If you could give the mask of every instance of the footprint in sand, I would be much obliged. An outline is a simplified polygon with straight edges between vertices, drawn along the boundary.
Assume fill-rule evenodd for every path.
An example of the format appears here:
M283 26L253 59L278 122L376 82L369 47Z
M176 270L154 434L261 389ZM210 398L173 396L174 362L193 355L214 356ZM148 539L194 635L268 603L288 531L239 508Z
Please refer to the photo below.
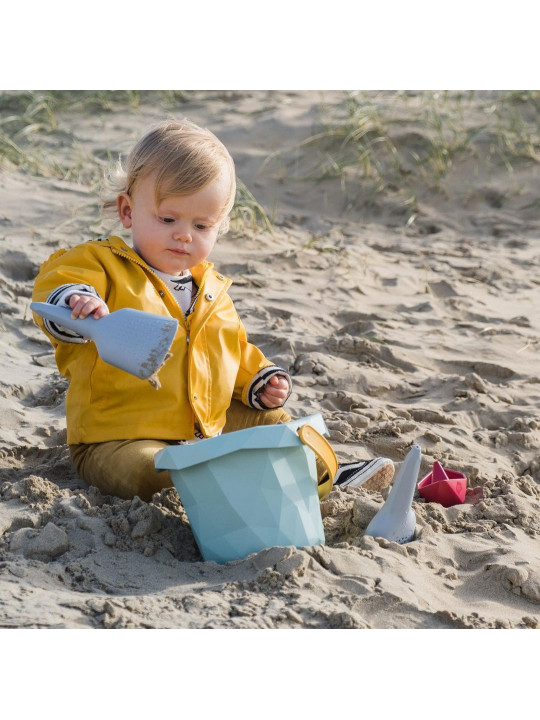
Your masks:
M16 281L33 281L39 270L39 265L31 260L26 253L15 251L4 251L2 261L2 272L10 279Z

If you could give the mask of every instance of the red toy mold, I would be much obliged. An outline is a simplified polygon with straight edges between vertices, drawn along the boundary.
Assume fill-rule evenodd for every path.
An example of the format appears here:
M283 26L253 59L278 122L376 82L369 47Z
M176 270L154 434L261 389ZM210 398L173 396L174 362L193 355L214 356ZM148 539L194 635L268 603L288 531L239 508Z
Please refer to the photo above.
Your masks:
M434 461L432 472L431 472L418 483L418 493L429 502L435 502L439 503L445 507L449 507L458 504L464 503L467 486L467 479L465 475L456 471L444 468L438 461Z

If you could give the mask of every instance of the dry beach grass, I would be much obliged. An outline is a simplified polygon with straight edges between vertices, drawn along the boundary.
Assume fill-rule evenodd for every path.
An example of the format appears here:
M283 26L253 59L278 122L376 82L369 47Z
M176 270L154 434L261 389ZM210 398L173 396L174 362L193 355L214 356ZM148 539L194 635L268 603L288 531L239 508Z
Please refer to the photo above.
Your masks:
M536 628L540 620L540 363L539 92L123 92L5 92L0 94L0 363L0 628ZM63 412L66 381L58 375L49 344L32 323L29 306L32 282L40 263L54 251L118 229L113 220L101 218L95 193L109 161L126 150L147 126L169 114L188 117L216 132L235 157L240 186L232 231L218 243L212 260L236 281L231 291L252 339L275 361L290 369L296 386L288 405L295 416L322 411L341 459L387 455L399 464L415 441L422 446L424 474L435 459L469 476L467 503L447 509L416 497L417 538L404 546L362 536L385 497L361 489L335 490L322 506L327 545L305 549L273 548L225 566L202 562L175 490L164 491L150 503L104 497L78 480L68 460Z

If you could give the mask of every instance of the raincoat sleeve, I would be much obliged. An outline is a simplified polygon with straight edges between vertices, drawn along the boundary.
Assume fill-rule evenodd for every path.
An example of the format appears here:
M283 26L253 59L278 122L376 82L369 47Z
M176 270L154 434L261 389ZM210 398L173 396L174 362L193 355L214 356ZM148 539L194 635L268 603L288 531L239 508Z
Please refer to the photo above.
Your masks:
M289 392L281 406L285 404L292 391L292 383L289 373L285 370L269 361L256 346L248 342L245 327L239 320L239 335L241 351L241 360L234 391L233 398L240 400L246 405L258 410L270 409L260 400L259 395L273 375L283 375L289 382Z

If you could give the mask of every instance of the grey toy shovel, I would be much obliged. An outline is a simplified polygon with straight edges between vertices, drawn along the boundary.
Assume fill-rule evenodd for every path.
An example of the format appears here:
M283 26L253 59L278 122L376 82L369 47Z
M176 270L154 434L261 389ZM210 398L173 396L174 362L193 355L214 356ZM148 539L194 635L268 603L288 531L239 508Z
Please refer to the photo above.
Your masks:
M163 363L174 338L179 322L175 319L129 308L117 310L97 320L92 315L83 319L71 317L71 309L47 303L32 302L30 307L34 312L47 319L94 341L101 359L110 364L142 379L148 379L157 372Z

